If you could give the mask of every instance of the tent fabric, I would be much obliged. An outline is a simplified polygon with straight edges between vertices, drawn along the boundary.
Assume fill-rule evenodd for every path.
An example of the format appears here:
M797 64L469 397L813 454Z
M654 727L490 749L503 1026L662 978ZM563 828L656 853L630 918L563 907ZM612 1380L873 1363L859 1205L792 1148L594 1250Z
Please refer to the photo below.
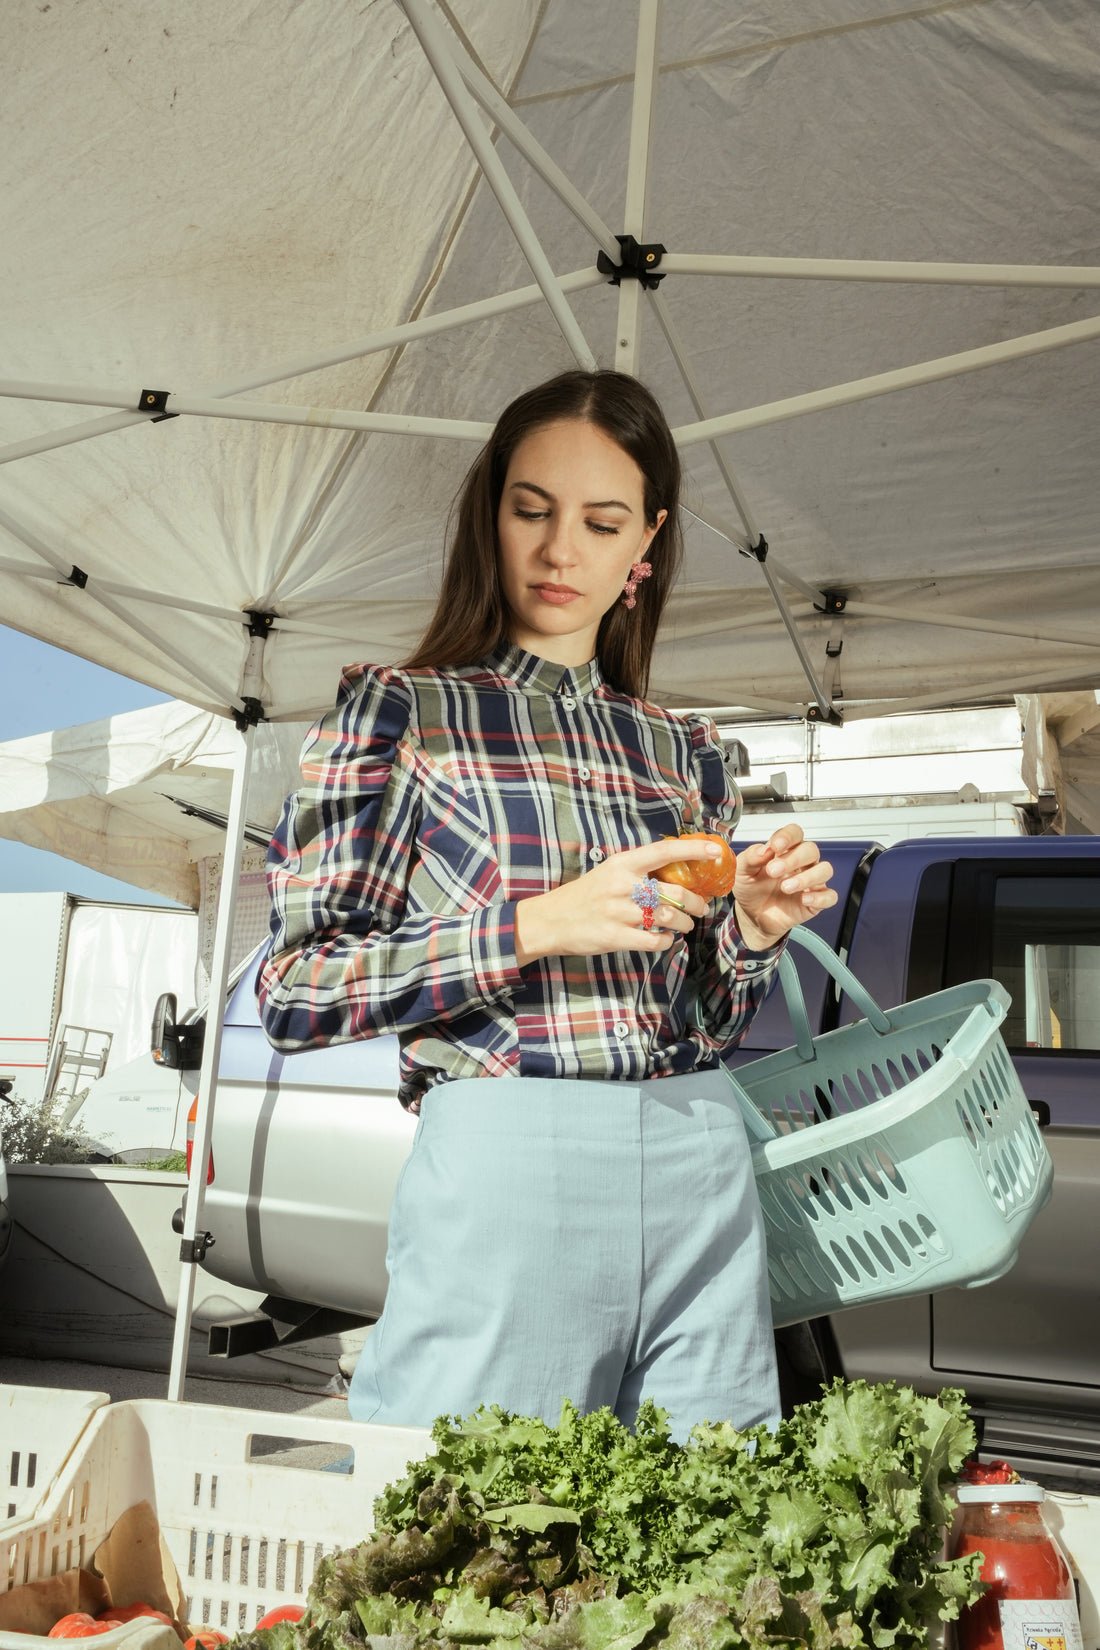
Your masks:
M482 426L519 390L573 361L546 303L260 387L276 365L533 281L397 0L356 7L208 0L6 6L0 28L8 72L0 160L3 373L8 382L73 384L197 394L249 382L259 402L458 419ZM1080 287L902 284L668 274L660 290L710 414L733 412L1099 314L1100 39L1092 0L767 0L683 0L663 8L645 235L670 252L1091 267ZM305 719L331 703L343 663L399 660L424 624L438 586L446 509L477 442L180 416L0 463L0 612L5 622L224 716L241 699L250 638L235 614L257 609L277 614L252 691L270 718ZM722 445L773 559L815 590L849 597L852 610L834 619L785 586L813 671L829 678L850 713L1092 687L1100 678L1094 620L1100 595L1098 343L1091 341L727 436ZM508 97L515 112L615 232L623 226L638 6L631 0L433 0L432 12ZM651 693L667 705L730 705L800 715L813 698L755 560L690 518L687 567L657 650ZM592 270L598 251L590 236L499 132L495 145L555 271ZM103 406L0 399L0 449L105 416ZM639 368L679 427L698 418L645 294ZM710 447L688 442L688 506L742 534ZM603 282L568 300L599 362L615 363L618 289ZM940 614L1009 626L1008 635L926 623ZM97 586L146 629L140 635L91 596ZM90 586L56 582L72 563Z
M239 755L239 737L226 719L182 703L171 703L0 744L0 835L51 852L196 909L200 904L202 862L223 852L233 770ZM256 731L247 813L254 837L271 835L285 795L294 788L304 728L299 725L262 726ZM183 805L205 811L211 818L185 813Z
M1064 834L1095 834L1100 831L1100 690L1023 696L1017 700L1024 732L1023 751L1023 776L1048 817L1051 830Z

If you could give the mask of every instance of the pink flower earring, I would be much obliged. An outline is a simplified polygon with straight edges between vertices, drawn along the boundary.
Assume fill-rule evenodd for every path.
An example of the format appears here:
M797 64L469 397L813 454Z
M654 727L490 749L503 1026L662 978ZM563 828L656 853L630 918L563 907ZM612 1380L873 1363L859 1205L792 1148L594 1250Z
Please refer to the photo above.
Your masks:
M636 604L636 588L639 582L651 576L652 572L652 566L648 561L642 560L634 563L631 568L629 576L625 584L622 605L628 609L633 609Z

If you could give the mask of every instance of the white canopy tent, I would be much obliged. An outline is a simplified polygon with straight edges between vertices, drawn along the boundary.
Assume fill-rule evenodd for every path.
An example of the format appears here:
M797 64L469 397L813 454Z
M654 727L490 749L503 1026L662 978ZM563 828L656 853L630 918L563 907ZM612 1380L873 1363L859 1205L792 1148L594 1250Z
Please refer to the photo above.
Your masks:
M233 775L239 761L240 739L229 720L180 702L171 702L0 744L0 836L63 856L85 866L197 910L201 900L200 864L223 852ZM251 768L246 841L266 849L286 795L294 787L304 725L262 725L257 730Z
M0 836L53 853L189 907L199 913L193 993L185 1000L206 1005L213 961L217 899L223 875L226 823L241 739L230 720L177 701L0 744ZM238 856L237 897L228 961L232 969L265 937L270 922L264 868L266 850L286 796L295 786L305 724L264 723L254 732L243 848Z
M950 0L914 5L891 0L683 0L662 12L658 0L378 0L371 6L152 0L104 9L58 0L50 8L9 9L0 25L11 82L4 115L3 361L0 400L0 612L9 623L239 721L301 719L331 702L338 666L350 658L399 659L431 610L447 499L499 407L517 390L576 360L636 369L663 397L689 465L689 558L654 664L653 696L671 705L716 704L824 718L1091 688L1100 675L1096 380L1100 269L1094 186L1100 150L1100 41L1091 0ZM204 1142L219 1038L211 1028L200 1095ZM202 1195L198 1152L184 1247L191 1256ZM243 761L228 833L239 842L246 810Z
M1018 701L1023 727L1023 777L1050 821L1050 828L1061 834L1100 833L1100 689L1072 692L1025 696Z

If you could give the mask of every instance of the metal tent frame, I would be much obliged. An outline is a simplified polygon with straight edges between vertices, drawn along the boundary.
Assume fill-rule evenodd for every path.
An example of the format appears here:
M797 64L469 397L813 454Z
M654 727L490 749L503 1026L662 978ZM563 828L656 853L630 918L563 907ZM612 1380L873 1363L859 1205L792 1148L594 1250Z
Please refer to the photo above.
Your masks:
M569 301L574 294L610 283L616 285L615 363L622 371L636 371L643 327L655 321L697 416L673 431L679 446L709 445L729 497L729 517L699 513L698 518L754 563L807 684L807 705L748 698L748 706L836 722L841 720L828 675L818 672L800 631L800 619L827 611L841 629L846 616L894 618L969 632L1055 641L1092 672L1100 657L1100 636L850 600L798 575L769 553L764 531L721 443L728 436L1100 338L1100 315L732 412L708 407L677 331L675 309L659 284L667 275L696 279L904 283L984 287L1100 288L1100 268L728 256L672 251L647 240L650 161L657 96L661 0L639 0L623 229L616 235L552 159L442 19L434 0L398 0L531 272L533 284L368 334L338 347L261 366L247 375L191 392L133 385L0 381L0 396L114 409L93 419L0 447L3 464L167 417L216 418L481 443L491 430L484 422L259 402L250 392L338 363L390 351L433 335L545 303L577 364L590 369L597 359ZM226 864L237 862L243 840L253 727L269 713L291 720L303 707L263 705L263 653L281 631L330 636L332 630L270 612L244 612L89 575L12 513L0 509L0 525L33 555L33 562L0 557L0 571L77 585L165 658L184 661L163 632L133 612L131 605L169 605L246 628L250 646L240 681L229 683L187 657L186 668L237 721L242 737L227 827ZM181 1253L181 1285L169 1387L172 1399L182 1395L196 1261L202 1249L202 1203L210 1141L235 892L233 878L225 878L219 900L208 1028L202 1063L196 1135ZM557 275L495 148L490 125L502 134L592 238L598 257L594 265ZM908 697L896 710L927 708L959 699L952 690ZM1014 682L997 678L965 693L967 699L1013 691ZM873 706L852 708L847 715L877 714ZM1051 680L1065 681L1072 665Z

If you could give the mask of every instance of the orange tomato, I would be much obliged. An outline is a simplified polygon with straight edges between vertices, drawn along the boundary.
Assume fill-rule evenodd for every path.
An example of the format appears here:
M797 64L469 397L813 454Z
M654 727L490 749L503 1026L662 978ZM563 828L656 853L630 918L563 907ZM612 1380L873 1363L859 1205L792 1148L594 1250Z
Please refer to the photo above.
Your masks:
M62 1617L49 1631L48 1636L52 1638L82 1638L112 1631L117 1623L108 1621L104 1622L97 1621L89 1613L77 1611Z
M656 873L659 880L679 885L707 900L729 893L733 888L736 872L736 858L725 837L716 832L690 832L666 840L682 842L714 841L722 848L721 856L714 859L675 860Z
M217 1650L218 1646L229 1643L229 1636L215 1628L206 1627L201 1629L184 1641L184 1650Z

